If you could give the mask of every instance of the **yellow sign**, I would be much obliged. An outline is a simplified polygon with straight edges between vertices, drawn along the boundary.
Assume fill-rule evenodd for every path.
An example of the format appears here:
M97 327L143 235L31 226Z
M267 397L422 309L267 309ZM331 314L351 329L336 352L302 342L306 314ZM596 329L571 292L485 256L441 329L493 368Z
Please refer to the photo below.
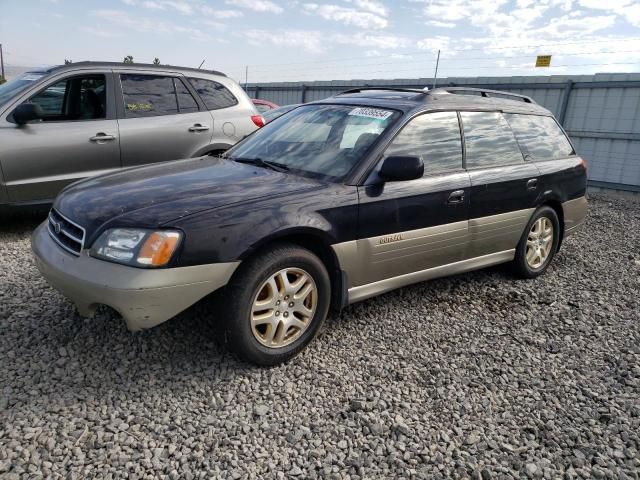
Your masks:
M535 67L550 67L551 59L551 55L539 55L538 57L537 55Z

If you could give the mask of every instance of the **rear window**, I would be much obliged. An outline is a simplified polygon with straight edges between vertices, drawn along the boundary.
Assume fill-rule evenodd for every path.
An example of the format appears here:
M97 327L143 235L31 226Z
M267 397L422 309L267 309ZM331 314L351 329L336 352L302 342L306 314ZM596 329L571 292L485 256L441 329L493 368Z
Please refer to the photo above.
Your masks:
M460 112L463 125L466 150L466 163L468 168L517 164L525 161L512 131L501 113L497 112Z
M230 91L220 83L214 81L197 78L189 78L189 81L194 88L198 93L205 104L208 110L213 110L230 107L235 105L239 102Z
M573 154L573 148L553 117L522 114L504 114L513 131L526 159L529 160L546 160L558 158L563 158Z
M169 115L178 113L178 107L173 78L161 76L130 74L121 74L121 81L125 110L125 117L130 118L145 117L163 115Z

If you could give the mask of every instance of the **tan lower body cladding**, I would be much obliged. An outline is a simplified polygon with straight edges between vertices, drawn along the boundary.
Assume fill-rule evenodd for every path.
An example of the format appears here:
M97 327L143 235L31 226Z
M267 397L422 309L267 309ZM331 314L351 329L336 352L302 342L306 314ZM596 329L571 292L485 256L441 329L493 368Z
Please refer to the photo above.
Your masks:
M341 267L348 275L349 304L402 286L430 279L464 272L510 261L514 258L516 247L533 212L533 208L430 227L341 243L333 246ZM566 233L571 233L582 224L586 213L586 199L582 197L563 204Z

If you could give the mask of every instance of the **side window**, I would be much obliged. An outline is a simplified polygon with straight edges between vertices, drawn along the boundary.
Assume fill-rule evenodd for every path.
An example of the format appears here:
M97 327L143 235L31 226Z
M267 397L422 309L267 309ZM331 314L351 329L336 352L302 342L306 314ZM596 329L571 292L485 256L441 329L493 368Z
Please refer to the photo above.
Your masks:
M425 166L425 174L457 170L462 169L462 146L457 112L438 112L420 115L409 122L386 149L385 156L398 155L418 156L422 158Z
M198 111L198 105L196 101L186 86L181 79L177 78L175 79L176 93L178 100L178 105L180 113L185 113L194 112Z
M566 157L574 153L571 145L553 117L521 114L504 114L515 135L518 142L526 158L533 160L546 160Z
M177 114L178 110L177 98L174 83L172 77L134 74L121 74L120 76L124 100L125 114L125 118L134 118Z
M104 74L72 77L58 82L47 87L32 97L29 101L40 106L44 114L43 121L64 121L102 119L106 118L106 82Z
M468 168L517 164L525 161L512 131L501 113L497 112L461 112L462 123L464 128L464 134L466 150L466 163Z
M188 80L198 93L202 99L208 110L213 110L230 107L235 105L239 102L230 91L220 83L214 81L197 78L189 78Z

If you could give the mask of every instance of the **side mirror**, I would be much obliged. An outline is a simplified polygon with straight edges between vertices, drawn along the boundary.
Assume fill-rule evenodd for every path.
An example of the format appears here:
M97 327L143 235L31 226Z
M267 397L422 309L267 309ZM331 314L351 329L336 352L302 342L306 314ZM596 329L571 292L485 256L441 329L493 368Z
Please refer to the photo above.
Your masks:
M382 179L386 181L406 181L421 178L424 173L424 164L421 158L416 156L391 156L384 159L379 174Z
M31 103L24 103L17 106L13 113L13 117L15 121L18 125L22 125L26 124L31 121L41 119L45 116L44 115L42 109L39 105Z

